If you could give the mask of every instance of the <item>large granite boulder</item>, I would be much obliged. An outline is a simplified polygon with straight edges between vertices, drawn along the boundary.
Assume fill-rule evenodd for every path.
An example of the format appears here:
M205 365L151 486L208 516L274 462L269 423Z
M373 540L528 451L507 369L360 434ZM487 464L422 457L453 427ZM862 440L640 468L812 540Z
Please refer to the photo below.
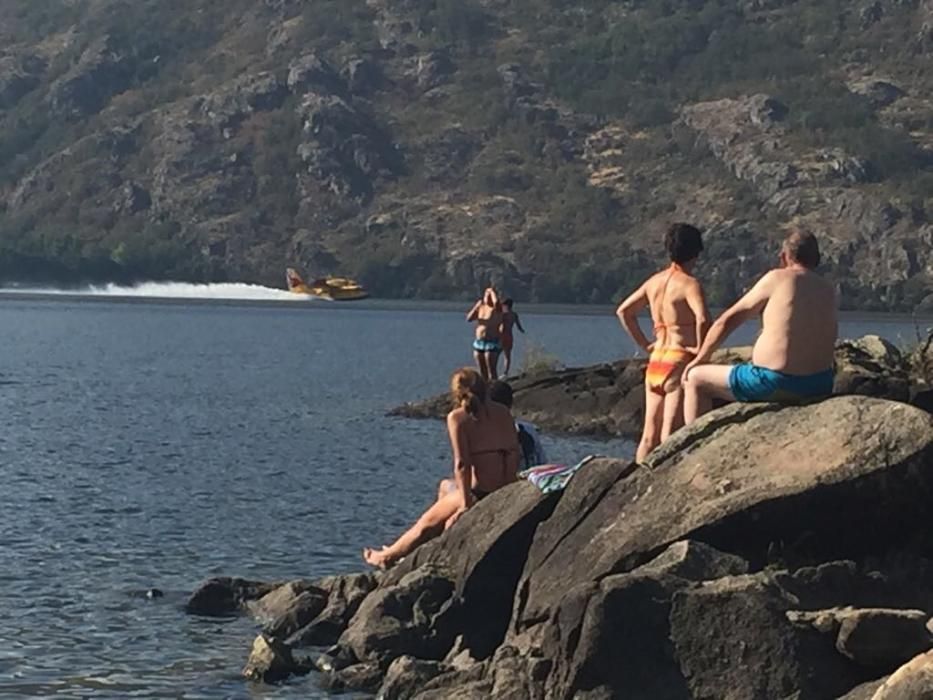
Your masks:
M902 534L909 541L918 522L924 521L924 501L933 491L933 470L927 466L933 453L933 417L908 405L863 397L840 397L807 406L735 405L712 413L674 436L651 455L643 467L598 463L585 467L571 483L550 519L537 529L516 599L514 631L519 632L548 618L566 591L613 574L628 572L677 539L692 538L744 556L755 566L765 565L772 542L788 543L788 552L805 560L818 561L879 549Z
M408 653L420 659L441 660L450 650L459 636L462 647L480 660L492 654L505 636L515 591L524 559L538 523L550 515L557 497L545 495L526 481L499 490L474 506L456 525L439 538L419 548L387 573L376 590L365 599L340 640L360 661L377 660L387 665L394 658Z
M928 700L933 697L933 652L928 652L913 659L891 675L872 697L872 700Z
M349 623L339 615L327 622L329 633L343 632L322 666L329 687L373 691L382 681L384 697L633 698L692 700L699 697L824 699L863 691L931 641L925 624L933 549L925 536L929 502L933 494L933 417L911 405L863 396L842 396L803 406L732 406L712 413L671 438L642 465L602 458L581 469L562 494L546 496L524 481L500 490L472 508L452 529L418 549L376 580L354 583L291 582L251 607L278 613L265 629L311 629L337 598L361 600ZM259 645L260 658L279 640L267 635ZM261 663L251 677L266 677Z
M335 644L366 597L377 585L376 575L371 573L327 577L316 582L317 586L327 591L326 603L322 610L293 633L287 640L291 646L329 646Z
M908 401L910 397L910 381L906 359L894 345L876 335L869 335L859 339L842 341L837 345L836 356L836 375L834 386L834 394L855 394L880 397L900 401Z

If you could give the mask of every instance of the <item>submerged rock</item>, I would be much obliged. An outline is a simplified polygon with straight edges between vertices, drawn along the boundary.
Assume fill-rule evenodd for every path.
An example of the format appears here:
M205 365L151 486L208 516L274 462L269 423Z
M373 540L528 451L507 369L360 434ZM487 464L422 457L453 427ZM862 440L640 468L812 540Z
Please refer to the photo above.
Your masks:
M258 600L248 604L250 611L264 623L264 631L271 636L280 639L285 639L316 619L328 604L328 592L308 581L293 581L278 587Z
M226 616L242 611L247 602L261 598L282 584L255 581L233 577L219 577L210 579L199 586L186 603L185 610L190 614L209 616Z
M294 675L302 675L311 671L311 664L305 661L299 662L293 656L289 647L279 640L260 634L254 641L250 656L242 672L243 676L252 681L260 681L266 683L275 683L286 679Z

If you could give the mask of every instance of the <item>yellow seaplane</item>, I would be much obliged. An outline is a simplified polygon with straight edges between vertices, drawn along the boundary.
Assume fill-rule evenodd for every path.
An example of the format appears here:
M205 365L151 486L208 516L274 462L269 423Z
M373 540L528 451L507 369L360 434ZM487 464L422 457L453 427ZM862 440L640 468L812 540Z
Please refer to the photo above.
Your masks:
M369 296L363 287L354 280L342 277L325 277L317 279L309 284L305 282L295 269L289 267L286 271L286 278L288 291L297 294L315 297L332 301L348 301L365 299Z

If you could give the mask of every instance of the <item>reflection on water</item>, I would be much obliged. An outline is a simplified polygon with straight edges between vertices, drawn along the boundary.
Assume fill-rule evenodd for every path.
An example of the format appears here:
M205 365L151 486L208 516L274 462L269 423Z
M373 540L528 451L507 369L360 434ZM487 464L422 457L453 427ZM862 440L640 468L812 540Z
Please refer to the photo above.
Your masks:
M187 617L180 610L186 595L201 578L222 573L261 578L312 576L360 569L359 548L388 541L428 504L436 481L451 470L443 424L385 418L387 408L443 389L451 369L470 362L470 329L459 310L301 308L59 302L6 299L0 305L5 340L0 362L0 479L0 618L5 622L0 656L0 697L321 697L312 678L273 688L244 686L238 675L256 627L247 619L209 620ZM612 316L543 314L523 308L528 335L518 337L518 350L531 341L570 364L585 364L634 354ZM571 462L588 453L631 454L631 444L545 437L553 459ZM851 336L878 329L894 341L913 337L909 321L847 319L843 330ZM153 586L165 591L165 598L150 600L140 594Z

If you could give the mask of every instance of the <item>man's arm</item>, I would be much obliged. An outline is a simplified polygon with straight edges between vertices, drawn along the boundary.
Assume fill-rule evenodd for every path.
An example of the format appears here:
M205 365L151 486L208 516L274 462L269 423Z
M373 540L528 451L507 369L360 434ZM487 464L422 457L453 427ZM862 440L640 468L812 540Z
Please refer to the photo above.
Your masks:
M514 321L515 325L518 329L520 332L525 333L525 329L522 326L520 322L519 316L517 313L513 312Z
M646 286L642 285L618 306L616 314L622 325L639 347L645 351L650 352L651 343L642 331L637 319L637 314L648 305Z
M688 365L688 369L694 366L707 363L713 353L730 334L747 320L760 313L764 308L770 296L773 286L775 272L772 271L763 276L741 299L723 313L711 326L694 360Z
M460 495L462 499L460 510L466 510L472 506L474 499L472 489L471 458L465 427L462 420L458 419L452 412L447 419L447 424L453 457L454 469L454 478Z
M479 310L483 303L483 299L479 299L474 305L467 315L465 319L469 322L475 321L478 317Z
M708 309L702 287L701 283L697 282L689 287L687 291L686 298L688 306L695 317L696 331L696 352L702 347L706 334L709 329L709 316Z

